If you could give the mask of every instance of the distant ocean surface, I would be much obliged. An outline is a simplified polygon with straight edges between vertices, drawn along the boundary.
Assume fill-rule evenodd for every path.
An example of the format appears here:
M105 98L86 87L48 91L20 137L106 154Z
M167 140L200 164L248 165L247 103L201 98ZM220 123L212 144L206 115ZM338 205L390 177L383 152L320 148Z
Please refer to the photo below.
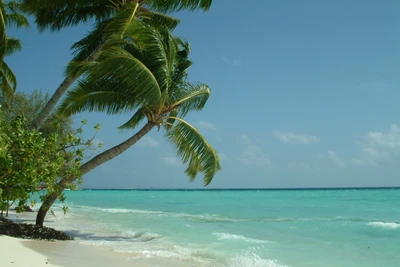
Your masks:
M235 191L152 191L96 190L66 191L66 204L70 209L65 217L60 210L61 204L57 204L55 210L57 215L55 224L47 225L71 233L79 242L110 247L120 251L141 253L142 257L160 257L176 259L186 262L188 266L270 267L289 266L297 267L324 266L355 266L370 267L400 266L400 189L371 189L367 190L353 189L344 190L290 190L268 191L259 190Z

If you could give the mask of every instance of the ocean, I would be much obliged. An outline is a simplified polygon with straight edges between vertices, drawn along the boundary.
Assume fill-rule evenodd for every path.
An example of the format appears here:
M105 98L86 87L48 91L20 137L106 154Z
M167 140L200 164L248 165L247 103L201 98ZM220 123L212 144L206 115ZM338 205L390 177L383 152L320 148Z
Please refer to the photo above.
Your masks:
M63 215L61 209L62 204L57 203L54 208L56 216L50 226L70 233L81 243L107 247L124 252L133 252L131 257L156 257L181 260L186 266L247 267L272 267L290 266L297 267L324 266L358 266L367 267L400 266L400 189L339 189L335 190L199 190L93 190L67 191L65 205L69 207L67 214Z

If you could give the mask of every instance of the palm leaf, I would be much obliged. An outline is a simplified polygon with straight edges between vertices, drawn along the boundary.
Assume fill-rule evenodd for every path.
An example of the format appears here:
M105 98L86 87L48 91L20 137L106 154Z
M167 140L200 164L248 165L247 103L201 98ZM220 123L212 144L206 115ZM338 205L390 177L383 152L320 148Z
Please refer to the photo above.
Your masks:
M2 62L4 57L6 54L6 37L5 18L5 11L3 2L0 0L0 63Z
M118 129L123 130L130 130L135 128L142 120L146 118L145 111L145 109L143 108L139 108L129 120L118 128Z
M94 51L100 46L104 44L105 42L104 36L103 34L103 30L108 21L109 20L106 21L98 22L93 30L85 37L71 46L72 54L73 52L74 57L71 62L81 62L88 58L91 54ZM68 69L66 72L68 73Z
M137 103L131 99L131 95L123 92L119 92L102 90L102 80L96 83L91 83L87 81L79 81L76 87L72 90L68 92L64 100L58 108L57 113L68 116L79 112L86 111L93 112L91 111L104 112L108 114L120 114L127 110L130 110L136 108Z
M148 103L158 103L161 95L161 91L158 80L156 78L149 68L142 62L123 49L118 47L111 47L111 48L104 50L99 57L98 64L94 64L94 67L90 69L87 79L93 80L97 80L103 77L107 77L106 81L118 81L122 86L117 87L112 83L110 84L104 83L103 88L110 91L115 90L127 90L131 93L134 93L136 97L144 100Z
M164 123L164 128L165 126L166 130L168 130L173 127L176 120L175 119L176 115L177 117L179 113L179 108L175 108L170 112L165 124Z
M9 96L13 96L14 91L15 91L17 86L17 82L16 78L14 74L7 64L4 61L0 63L0 91L2 91L5 95Z
M29 25L28 19L23 15L21 14L15 13L11 13L13 14L7 14L5 17L5 22L7 26L14 26L18 28L21 27L28 27Z
M132 2L132 4L126 4L123 9L122 9L111 18L105 26L103 30L104 38L107 40L114 38L119 39L123 38L126 32L131 28L136 29L137 25L134 22L138 20L135 16L138 9L139 5L138 3Z
M169 105L173 108L179 107L180 112L179 113L182 118L190 111L194 110L199 111L203 108L207 101L211 93L210 89L207 85L201 84L196 84L186 83L181 87L175 88L174 93L171 97L174 102Z
M22 0L22 6L25 12L35 17L35 22L41 32L47 29L54 31L58 31L65 27L69 27L94 20L98 22L108 18L116 13L116 9L112 7L109 0L67 0L69 1L61 0Z
M199 171L204 173L204 185L208 185L212 180L216 172L221 169L218 154L205 139L196 128L180 118L174 117L172 118L180 122L169 130L168 130L166 134L167 139L176 146L178 156L182 158L183 163L189 163L185 172L191 179L195 179Z
M104 111L110 114L119 113L134 109L138 103L158 103L161 95L161 92L156 79L143 63L121 48L113 47L102 51L97 62L90 62L86 63L85 70L86 71L84 79L79 82L78 86L70 91L61 106L60 112L70 114L82 111Z
M21 51L22 49L22 45L20 40L15 38L9 37L7 35L6 40L6 56L13 54L14 52Z
M154 10L165 13L174 12L182 10L189 10L193 11L197 9L202 9L205 11L209 10L211 6L212 2L212 0L149 0L147 6L148 4L149 9Z
M146 10L139 12L138 16L143 22L154 27L166 27L170 30L172 31L173 30L177 27L180 22L180 20L176 18L160 13L156 12L151 12L147 10Z

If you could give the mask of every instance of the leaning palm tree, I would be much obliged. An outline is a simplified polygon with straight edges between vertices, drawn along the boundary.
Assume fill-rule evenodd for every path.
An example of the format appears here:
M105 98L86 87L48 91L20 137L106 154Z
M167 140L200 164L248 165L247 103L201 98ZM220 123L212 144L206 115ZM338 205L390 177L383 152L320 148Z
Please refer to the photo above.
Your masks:
M167 140L175 145L178 155L187 166L185 173L193 180L200 171L204 174L204 184L208 185L220 167L219 157L217 153L196 128L183 119L189 111L198 111L202 109L208 100L210 93L209 87L200 83L190 83L187 78L187 70L192 64L188 57L191 48L187 42L173 37L166 28L156 29L136 19L132 33L125 41L117 41L103 49L96 61L88 62L80 62L70 66L68 72L73 75L75 71L85 72L83 77L75 88L68 92L66 97L59 108L59 113L68 116L82 111L97 112L104 112L110 115L132 112L132 117L118 128L125 130L132 130L145 120L144 126L131 137L125 141L103 152L82 165L80 170L83 175L100 165L118 156L131 147L155 127L164 130ZM77 177L65 177L59 183L55 190L49 192L38 212L36 224L42 225L47 212L61 191L70 183L74 181Z
M20 14L20 3L13 1L4 2L0 0L0 90L4 96L12 96L17 87L17 83L15 75L11 69L4 61L4 57L22 49L21 42L17 39L6 36L6 27L12 26L21 27L28 27L29 25L27 20L24 16Z
M96 59L104 44L111 40L111 36L122 38L134 15L143 21L152 25L162 25L174 28L180 21L164 14L185 9L192 10L200 9L207 10L211 7L212 0L84 0L24 0L23 5L26 11L30 14L35 16L38 27L43 30L48 28L52 30L59 30L64 27L76 25L80 23L94 20L98 23L94 30L90 35L73 46L76 53L74 61L91 61ZM68 75L60 85L38 116L32 123L32 127L38 129L43 125L49 115L63 95L74 82L80 77L80 73L75 73L75 76Z

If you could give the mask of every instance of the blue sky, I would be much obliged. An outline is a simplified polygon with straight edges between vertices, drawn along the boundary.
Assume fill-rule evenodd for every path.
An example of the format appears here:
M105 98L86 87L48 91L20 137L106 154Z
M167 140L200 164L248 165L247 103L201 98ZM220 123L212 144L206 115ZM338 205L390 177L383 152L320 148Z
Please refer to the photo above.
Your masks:
M188 116L187 120L196 125L220 154L223 169L215 177L209 188L296 187L382 186L400 186L400 180L400 33L399 1L312 1L253 1L251 5L238 1L219 0L214 2L210 12L182 12L175 15L182 20L174 35L186 37L192 46L191 59L195 62L189 73L190 80L208 84L212 90L211 98L203 111ZM84 178L84 186L92 188L203 188L201 175L191 184L184 173L184 167L176 157L172 146L163 139L163 132L154 131L122 155L87 174ZM24 44L24 50L6 59L18 76L20 91L30 92L36 88L52 93L62 80L64 67L71 57L69 47L92 28L89 24L55 33L38 33L34 25L28 30L10 30L9 35L20 38ZM119 133L116 128L126 120L127 116L107 116L103 114L85 113L75 116L76 122L85 117L91 126L99 122L103 128L96 137L104 143L102 151L130 137L134 132Z

